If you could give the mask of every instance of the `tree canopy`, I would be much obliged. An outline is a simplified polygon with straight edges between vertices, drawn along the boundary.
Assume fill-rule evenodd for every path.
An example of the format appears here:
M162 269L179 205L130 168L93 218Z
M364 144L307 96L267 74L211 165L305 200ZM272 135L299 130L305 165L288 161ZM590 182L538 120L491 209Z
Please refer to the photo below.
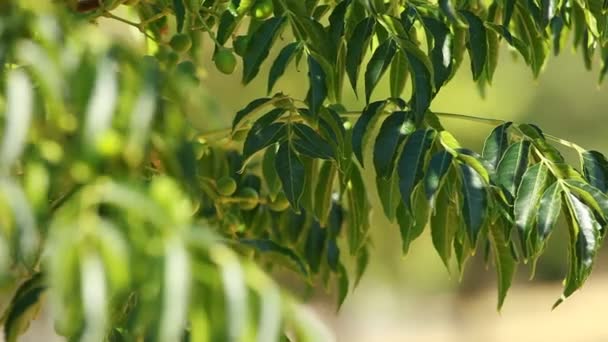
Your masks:
M561 215L567 220L569 267L558 304L582 286L589 274L608 225L608 160L600 153L545 133L536 125L432 111L433 101L467 59L474 83L490 87L504 44L538 77L551 53L558 54L570 40L582 55L585 67L591 68L597 49L602 63L598 78L600 83L608 70L608 2L597 0L263 0L22 0L0 2L0 249L0 280L3 286L17 288L2 318L6 341L15 341L25 330L48 292L58 333L73 340L248 341L280 340L319 341L331 339L324 328L267 274L276 268L294 271L304 283L336 288L339 306L359 280L373 254L369 220L372 209L383 214L400 229L404 254L425 229L430 229L433 245L447 267L454 258L460 270L477 250L493 261L498 279L498 308L502 305L519 262L536 262ZM230 129L203 133L195 129L188 118L207 109L198 93L205 85L199 74L204 63L203 41L211 42L214 65L228 75L242 62L242 84L267 77L267 97L254 99L235 115ZM445 117L484 122L494 126L479 153L465 147L440 122ZM142 33L143 46L131 46L109 36L94 24L103 17L133 27ZM281 76L291 67L307 70L300 95L281 92ZM350 90L366 101L364 108L344 108L341 95ZM378 99L373 93L382 78L389 78L390 98ZM572 149L580 156L578 165L569 165L559 149ZM368 194L376 187L382 207L373 209ZM363 169L375 170L372 185L363 176ZM267 75L260 73L261 65L271 66Z

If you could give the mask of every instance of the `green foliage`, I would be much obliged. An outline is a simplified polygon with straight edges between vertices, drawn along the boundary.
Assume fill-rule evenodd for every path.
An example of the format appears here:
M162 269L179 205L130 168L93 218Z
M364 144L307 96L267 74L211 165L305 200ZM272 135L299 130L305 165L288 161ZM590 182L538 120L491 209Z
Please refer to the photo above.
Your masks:
M438 1L340 1L258 0L58 1L51 3L26 0L0 3L1 118L0 175L0 277L1 285L18 287L2 319L7 340L16 340L27 326L47 292L55 314L57 332L71 339L104 340L278 340L284 333L297 342L330 340L323 329L262 271L261 265L286 268L301 275L306 283L336 286L339 306L365 271L371 252L369 190L376 185L384 214L400 228L404 253L429 225L433 244L448 269L453 255L460 271L480 243L489 246L498 273L498 308L503 303L519 261L537 261L561 213L567 219L569 235L569 268L561 301L580 288L589 275L608 222L608 162L602 154L543 133L537 126L444 113L433 113L429 106L469 55L472 78L481 86L491 84L502 40L515 49L536 77L543 69L551 46L557 55L568 32L590 69L596 48L601 56L600 82L608 70L608 25L604 6L596 2ZM201 40L208 38L215 46L213 58L220 72L231 74L241 59L244 85L259 77L262 64L270 64L267 92L274 90L292 63L306 70L307 92L255 99L235 115L228 137L193 130L187 118L204 106L200 98ZM497 124L486 139L481 155L465 148L438 121L442 115ZM138 28L148 46L147 54L104 37L90 22L103 16ZM341 103L345 77L356 94L362 76L366 107L348 112ZM580 170L567 164L554 143L573 149L580 155ZM388 72L391 99L375 99L373 91ZM122 3L141 20L134 23L111 12ZM362 167L374 169L376 184L367 184L362 177Z

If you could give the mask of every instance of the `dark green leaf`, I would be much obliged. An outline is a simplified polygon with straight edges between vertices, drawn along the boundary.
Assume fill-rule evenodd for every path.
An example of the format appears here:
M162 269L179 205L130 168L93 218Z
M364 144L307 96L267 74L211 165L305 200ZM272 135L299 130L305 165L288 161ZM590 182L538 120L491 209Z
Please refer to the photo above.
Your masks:
M47 287L43 284L41 273L37 273L32 277L19 286L3 316L3 321L4 339L8 342L16 342L20 335L24 333L23 329L29 325L30 321L34 319L35 313L40 304L41 296Z
M412 81L413 85L412 96L410 102L413 109L416 115L416 122L420 122L429 106L431 101L433 88L431 71L420 57L413 53L406 51L406 53L411 74L413 76Z
M554 308L561 303L563 299L568 297L582 285L591 271L597 250L600 226L595 219L590 209L585 205L575 196L566 191L567 211L569 217L570 235L570 262L569 271L566 278L565 286L563 296L554 304Z
M500 218L499 220L489 226L489 232L488 236L492 247L494 257L494 261L497 273L498 281L498 310L500 310L504 302L507 293L511 285L513 277L515 273L516 263L512 255L509 241L505 237L505 225Z
M485 220L487 205L487 193L481 176L471 167L465 164L460 164L462 184L462 201L463 199L462 213L466 227L466 231L471 245L475 245L480 231L483 226Z
M284 192L291 205L294 210L299 210L300 204L300 200L304 191L305 171L304 166L296 153L292 150L287 142L282 142L276 156L276 161L275 166L281 180Z
M411 211L411 198L413 190L416 185L422 178L425 161L428 152L431 147L436 134L435 130L417 130L409 136L401 153L397 167L399 179L399 187L402 199L405 205L405 209Z
M481 176L485 183L490 183L489 175L494 171L490 164L485 161L479 154L471 150L464 148L458 148L454 151L457 152L457 159L470 166Z
M273 147L266 149L263 159L262 166L263 179L265 180L268 189L269 195L273 201L280 191L281 185L279 177L277 171L275 167L276 154L277 150Z
M177 32L182 32L184 25L186 10L185 12L184 0L173 0L173 7L175 15L177 28Z
M558 219L562 204L561 194L563 190L559 182L555 182L545 190L542 196L539 204L537 222L537 228L540 239L540 242L544 242L548 237L552 231Z
M515 197L518 188L524 173L528 166L530 143L524 140L513 144L509 146L499 163L496 173L496 182L503 190L509 201L512 201Z
M403 92L405 88L406 83L409 76L409 70L407 60L404 54L401 50L398 50L391 64L390 75L390 91L391 97L399 98Z
M325 73L317 61L311 56L308 57L309 75L309 82L310 86L307 97L307 102L312 115L316 117L324 101L327 97L327 89Z
M507 131L512 124L511 122L507 122L495 128L491 133L486 139L484 145L482 153L482 157L495 169L496 169L499 163L509 144L509 141Z
M287 45L283 48L275 60L269 72L269 76L268 83L267 93L270 93L276 82L284 73L288 65L291 61L300 47L299 43L295 42Z
M431 17L425 17L423 20L425 28L429 30L433 38L433 48L430 54L434 72L434 76L435 92L438 92L448 79L452 71L452 50L450 32L448 27L442 22Z
M277 122L273 122L283 114L284 109L277 108L266 114L257 120L249 131L244 143L243 152L243 158L246 160L252 156L252 155L273 143L277 142L285 136L287 127L285 123Z
M423 186L417 186L412 195L412 202L413 210L409 211L404 202L400 202L398 207L396 216L400 229L402 240L402 252L406 255L412 242L421 235L428 221L430 212L430 208L424 194Z
M553 18L555 15L557 8L557 4L555 0L542 0L540 1L541 5L541 24L542 28L545 28Z
M531 235L537 232L533 229L538 213L539 205L544 192L548 186L550 181L548 169L543 163L538 163L529 168L523 176L521 183L517 192L517 196L514 203L514 214L516 225L519 231L521 239L523 252L526 257L530 256L527 243Z
M248 49L243 59L244 61L242 83L247 84L256 76L263 61L267 58L273 43L280 32L285 22L285 17L274 17L265 21L264 21L251 37Z
M396 155L398 148L408 134L412 133L415 129L410 112L396 111L389 115L384 121L378 133L374 146L373 160L377 176L385 178L389 177L392 173L397 155Z
M597 212L602 218L604 222L608 222L608 195L604 193L598 189L592 186L585 182L579 180L573 179L568 179L563 182L570 188L570 190L573 192L588 206Z
M259 98L251 102L244 108L236 113L232 126L233 133L243 120L248 116L254 113L257 109L261 107L271 100L270 98Z
M437 198L436 205L432 212L430 220L431 224L431 236L434 247L446 267L449 267L449 262L453 242L456 231L458 219L457 216L457 208L452 203L451 193L448 187L442 187L439 191Z
M357 92L357 83L360 66L362 64L363 58L373 32L375 25L375 21L373 17L367 17L357 24L347 44L346 65L346 71L352 87L356 94Z
M453 161L453 155L444 150L433 155L430 160L428 169L425 176L424 183L425 190L427 201L428 199L430 203L432 209L435 204L435 196Z
M365 73L365 89L366 103L368 103L372 92L383 75L388 68L396 52L396 46L393 40L389 39L380 44L373 54L367 66Z
M348 239L349 250L352 256L359 251L359 249L363 244L367 235L367 231L369 227L369 216L370 206L368 201L366 189L360 172L357 166L353 166L351 169L350 179L348 182L347 191L348 207L350 215Z
M508 28L512 18L513 12L515 8L516 0L505 0L504 4L503 25L506 28Z
M312 273L316 273L319 271L321 260L323 254L326 237L326 230L320 227L319 222L313 222L310 229L305 245L305 255L309 265Z
M585 151L581 153L584 175L588 182L593 186L605 193L608 192L608 161L604 155L599 152L595 151Z
M538 152L542 153L545 158L555 163L564 163L564 159L560 152L553 146L547 142L541 130L537 126L530 124L519 124L518 129L525 137L529 138L532 143Z
M467 48L469 50L469 54L471 58L471 67L473 75L473 79L476 80L480 77L485 67L487 59L487 53L488 49L487 44L486 29L481 19L474 14L468 11L459 11L468 23L469 29L468 27L469 36Z
M450 0L439 0L438 3L439 3L439 7L443 15L445 15L449 20L462 26L462 24L459 19L456 11Z
M363 152L369 135L370 125L373 127L373 122L377 121L386 104L386 101L377 101L367 105L362 112L353 128L352 139L352 146L354 154L362 166L364 165Z
M238 240L241 244L253 247L259 251L264 253L273 252L280 254L285 256L294 262L297 266L302 274L307 275L308 273L306 266L302 259L292 250L277 243L271 240L267 239L241 239Z
M333 150L330 144L314 130L308 126L300 123L296 123L291 126L295 136L292 142L295 149L299 152L312 158L329 159L334 158Z
M315 191L315 202L314 200L315 215L317 219L322 227L326 226L332 204L333 185L336 174L336 170L335 166L332 162L326 161L320 168L318 180Z

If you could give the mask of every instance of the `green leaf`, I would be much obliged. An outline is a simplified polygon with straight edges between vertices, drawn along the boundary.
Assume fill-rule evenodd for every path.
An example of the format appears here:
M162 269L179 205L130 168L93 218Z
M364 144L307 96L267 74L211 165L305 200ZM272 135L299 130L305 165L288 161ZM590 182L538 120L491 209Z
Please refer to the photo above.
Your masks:
M604 155L597 151L585 151L581 153L584 174L585 178L591 185L605 193L608 193L608 161Z
M315 191L315 199L314 203L315 215L317 219L322 227L326 226L332 204L333 185L337 171L334 163L327 161L326 160L320 168L318 180Z
M398 207L396 216L400 229L402 240L402 252L406 255L412 242L421 235L428 221L430 213L430 208L424 194L424 190L422 186L416 186L412 195L412 202L413 210L409 211L404 202L400 202Z
M541 10L541 23L540 23L542 28L545 28L553 18L555 15L557 8L557 4L555 0L540 0Z
M473 246L476 244L477 238L485 221L487 205L487 193L481 176L471 167L465 164L460 164L461 177L462 181L462 200L463 198L462 214L464 218L464 222L466 226L466 230L469 241Z
M269 239L239 239L238 241L243 245L249 246L254 248L260 252L265 253L273 252L284 256L291 260L298 268L303 275L308 275L307 267L304 262L294 251L275 242Z
M443 15L444 15L451 21L459 26L464 26L464 25L460 20L456 11L450 0L439 0L438 3L439 3L439 7Z
M272 98L259 98L251 102L244 108L236 113L234 120L233 118L232 128L233 134L244 119L253 114L263 106L269 102Z
M431 157L424 181L424 186L427 200L429 200L432 209L435 205L435 196L442 183L446 176L449 169L452 164L453 158L452 154L444 150L436 153Z
M325 73L317 61L311 56L308 57L309 75L309 81L310 87L306 98L311 114L316 117L324 101L327 97L327 90Z
M504 4L503 25L506 28L508 28L510 24L512 18L513 12L515 8L516 0L505 0Z
M564 163L564 158L559 151L553 146L547 142L541 130L537 126L530 124L519 124L518 129L527 139L528 137L538 152L542 153L545 158L555 163Z
M424 166L427 154L431 147L437 132L429 129L425 130L420 129L410 135L404 146L399 159L397 167L399 179L399 187L402 199L406 210L414 210L411 206L411 198L414 188L418 182L422 179Z
M534 226L538 213L539 205L544 192L549 184L550 178L547 166L543 163L538 163L529 168L524 174L514 202L514 214L516 225L519 231L522 243L522 248L526 257L530 256L530 251L528 251L528 242L532 234L536 233Z
M453 63L452 62L452 40L449 28L442 22L431 17L423 17L424 26L431 34L433 38L433 48L430 52L430 57L433 64L435 92L437 93L447 80L452 72Z
M318 133L308 126L300 123L296 123L291 126L293 131L295 134L295 139L293 139L292 143L296 151L307 156L314 158L327 159L331 159L335 157L331 145L322 137Z
M570 256L570 265L565 284L563 295L554 305L554 308L561 303L563 299L568 297L582 285L590 273L594 261L598 246L599 232L601 228L595 219L590 209L585 205L575 196L566 192L566 198L568 210L566 211L569 215L570 246L569 250Z
M312 273L318 273L320 268L321 258L324 253L324 248L326 237L326 230L324 229L316 221L312 223L307 239L305 243L305 256L310 268Z
M505 238L505 224L500 219L489 226L489 232L488 236L493 250L494 260L498 278L498 302L497 307L499 311L502 307L504 300L512 282L515 273L516 263L512 255L509 240Z
M471 61L471 67L474 80L478 80L482 73L486 65L488 48L486 29L481 19L474 14L468 11L459 11L468 23L469 29L468 27L469 36L467 50L468 48Z
M293 58L300 48L300 43L294 42L285 46L281 51L275 60L269 72L267 92L269 94L277 81L280 77L284 74L287 67Z
M350 221L348 227L348 244L351 255L355 255L363 245L367 236L367 231L369 228L369 218L370 206L368 200L367 193L362 176L357 166L352 166L350 173L350 178L347 184L347 189L348 211L350 215Z
M491 165L493 169L496 169L500 160L507 149L509 145L509 137L507 131L512 124L511 122L507 122L493 129L489 136L486 139L483 145L483 150L480 155Z
M389 39L380 44L373 54L367 66L365 74L365 89L366 103L369 103L370 97L373 91L380 79L388 68L396 52L396 45L393 40Z
M353 152L361 165L364 166L363 152L371 130L369 126L373 127L375 122L379 119L380 113L382 113L387 103L386 101L377 101L369 104L365 107L354 126L352 136L352 144Z
M549 48L548 43L543 37L541 33L536 30L536 27L531 17L527 12L529 11L518 4L518 15L515 17L517 26L516 26L520 32L520 39L529 47L530 55L529 63L531 65L534 76L537 77L546 63Z
M281 183L275 166L276 154L277 150L274 146L269 148L265 151L262 163L262 170L263 178L266 183L268 189L269 195L272 200L275 200L277 196L281 189Z
M286 141L280 144L276 157L275 167L279 176L285 194L291 205L294 210L299 210L300 204L300 200L304 191L305 170L304 166L296 153L292 149Z
M508 147L503 157L499 162L496 173L496 182L503 190L510 202L516 197L516 192L521 182L521 180L528 166L530 143L524 140L513 144Z
M285 137L287 132L287 128L286 123L276 122L266 125L252 128L249 132L245 140L243 150L243 159L247 160L257 152L279 141Z
M185 16L186 12L184 4L184 0L173 0L173 8L175 15L177 27L177 32L182 32L183 30L185 20Z
M396 168L394 168L391 174L388 178L380 177L376 177L376 184L377 190L384 213L388 220L392 222L395 218L395 214L398 206L401 201L401 197L399 189L399 180Z
M562 205L562 201L561 197L563 189L559 182L555 182L548 187L547 187L542 196L539 203L537 222L537 229L539 237L539 242L543 243L549 236L557 222Z
M409 72L408 63L404 53L400 50L398 50L395 55L391 64L390 75L390 91L391 97L395 98L399 98L403 92L405 88L406 83L409 76Z
M432 209L430 221L431 223L431 236L434 247L446 267L449 268L449 262L451 255L452 246L456 231L457 224L454 222L458 222L457 213L457 208L452 203L451 192L448 186L444 186L439 191L437 197L436 206Z
M592 186L585 182L579 180L573 179L566 179L564 182L570 189L573 192L588 206L597 212L602 218L604 222L608 222L608 195L604 193L598 189Z
M41 273L35 273L32 277L21 284L12 298L2 318L3 323L4 337L7 342L16 342L21 334L23 334L39 310L41 296L47 288L43 282L43 278Z
M485 183L490 183L490 173L494 171L489 163L486 162L480 155L473 151L465 148L459 148L455 150L457 159L470 166L481 176Z
M375 169L378 177L388 178L391 175L394 168L397 157L398 148L407 136L415 130L415 125L413 124L410 112L400 111L396 111L391 114L384 120L378 133L376 139L374 146L373 159Z
M286 20L285 17L274 17L263 22L259 28L252 34L248 48L244 57L243 76L242 82L247 85L258 74L260 66L267 57L274 41L282 29Z
M526 45L523 41L516 37L512 36L511 32L507 28L503 26L488 22L485 22L485 26L499 35L507 41L511 46L517 50L528 64L530 63L530 53L527 43Z
M412 94L410 102L411 103L411 107L416 115L416 121L420 122L429 106L432 98L433 86L433 82L431 70L420 56L414 53L412 53L406 50L405 52L409 63L410 72L413 77L412 79L413 87Z
M346 70L350 83L356 95L357 92L357 83L360 66L362 63L364 55L371 38L376 23L374 17L367 17L358 23L354 30L352 35L347 43L346 66Z

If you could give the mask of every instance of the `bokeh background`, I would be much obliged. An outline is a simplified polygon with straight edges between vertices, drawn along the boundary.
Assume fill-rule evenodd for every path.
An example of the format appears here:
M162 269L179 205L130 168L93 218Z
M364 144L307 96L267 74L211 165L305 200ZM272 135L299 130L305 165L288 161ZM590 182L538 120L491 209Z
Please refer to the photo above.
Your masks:
M408 255L402 255L398 228L386 221L380 210L374 210L372 232L374 243L370 265L357 288L349 296L340 311L336 312L334 295L321 290L315 291L310 305L329 325L341 341L608 341L608 330L604 326L608 311L608 272L606 251L598 257L595 270L583 288L555 310L550 308L561 293L561 282L567 269L566 230L563 226L552 235L547 252L540 260L534 280L529 280L530 269L528 265L520 265L515 282L500 313L496 309L495 273L491 263L486 267L480 255L471 259L461 280L455 268L448 272L433 249L428 230L414 243ZM567 47L559 57L551 57L540 77L535 80L523 60L515 58L507 48L503 47L492 86L486 88L484 97L471 77L468 60L464 61L456 77L442 90L431 106L432 110L504 119L537 124L547 133L575 142L586 148L608 152L607 126L605 120L608 107L607 85L598 87L599 59L595 62L593 71L587 71L579 54ZM209 101L204 112L190 114L190 119L198 129L205 132L228 127L235 112L254 98L265 95L269 61L256 80L244 88L240 83L240 68L231 76L221 75L214 67L210 59L211 45L205 44L205 66L199 70L201 81L201 96ZM493 127L475 122L442 119L444 123L464 145L479 152L484 140ZM277 89L295 97L304 98L306 94L306 69L297 70L293 68L279 81ZM101 21L100 26L131 44L139 44L137 31L116 22L109 23ZM39 333L53 327L46 315L42 315L22 341L52 341L50 337L41 338ZM345 105L350 110L360 110L364 105L345 84ZM377 88L374 98L388 97L387 78ZM369 186L372 202L379 202L374 187ZM368 171L367 178L371 185L373 175ZM563 149L571 158L576 156ZM277 48L270 57L276 56Z

